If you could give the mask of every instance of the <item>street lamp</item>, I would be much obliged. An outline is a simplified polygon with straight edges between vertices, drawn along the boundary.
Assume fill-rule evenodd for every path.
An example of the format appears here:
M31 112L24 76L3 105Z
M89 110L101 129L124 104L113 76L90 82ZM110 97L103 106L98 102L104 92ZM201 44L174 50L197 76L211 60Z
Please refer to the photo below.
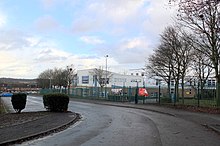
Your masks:
M141 80L135 79L136 80L131 80L131 82L136 82L137 83L135 97L135 104L139 103L138 102L138 83L142 81Z
M160 100L161 88L161 79L157 79L156 81L156 85L157 84L159 89L157 90L159 90L158 93L159 91L158 95L159 103L160 105Z
M70 95L70 87L72 80L72 72L73 70L70 66L70 69L68 65L67 67L67 71L68 75L67 73L67 78L68 82L67 80L68 86L68 95Z
M105 83L105 97L107 100L107 61L108 55L105 56L106 60L106 70Z

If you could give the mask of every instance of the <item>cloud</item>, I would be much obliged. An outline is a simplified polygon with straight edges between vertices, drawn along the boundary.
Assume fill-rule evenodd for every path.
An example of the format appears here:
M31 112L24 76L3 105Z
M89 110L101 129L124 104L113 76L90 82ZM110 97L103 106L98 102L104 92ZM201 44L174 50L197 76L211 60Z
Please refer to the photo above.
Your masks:
M4 15L0 10L0 28L4 26L6 23L6 19L7 19L6 15Z
M38 30L44 32L55 30L57 30L59 27L59 23L51 16L47 15L42 17L41 17L36 20L35 22L35 26L37 29Z
M127 38L123 38L114 44L95 46L97 47L93 48L94 52L98 54L98 56L105 56L107 53L116 63L117 61L117 65L126 66L130 64L142 64L144 63L146 58L152 53L152 44L150 40L146 37L142 35L139 36Z
M103 20L101 19L96 19L92 17L86 16L80 16L79 18L73 21L72 29L71 29L73 33L85 33L89 32L96 31L100 30L103 26Z
M47 9L48 9L55 5L54 0L41 0L44 8Z
M135 22L138 19L140 19L141 15L144 5L145 0L133 0L129 1L125 0L92 0L84 3L85 7L84 6L80 12L81 13L77 13L78 19L74 19L72 27L72 31L75 33L83 33L88 32L101 31L108 27L108 33L110 33L112 28L115 33L116 31L114 30L119 30L120 25L128 25ZM122 28L120 31L121 32Z
M1 30L0 33L0 50L15 50L20 49L20 50L24 48L25 47L29 46L30 43L27 39L28 35L18 30Z
M1 58L0 67L1 73L0 71L0 76L8 77L29 78L36 78L40 72L51 67L55 67L55 66L59 67L64 65L64 61L68 58L69 54L68 53L63 51L57 47L56 43L50 41L45 38L40 38L42 37L35 36L19 31L14 31L11 30L7 31L1 31L0 36L0 50Z
M115 48L114 53L115 51L117 56L116 59L119 63L129 64L130 63L143 63L151 48L150 49L150 44L148 42L147 38L143 36L138 36L140 37L129 38L131 39L125 39L121 40L120 44Z
M164 29L167 26L174 23L175 17L177 13L177 8L175 7L170 7L168 6L168 2L165 0L153 0L155 1L150 1L149 5L150 6L146 7L145 12L148 17L142 24L143 24L143 29L144 27L145 32L159 36L159 35Z
M41 0L44 9L39 12L36 9L36 15L29 14L35 19L34 26L38 31L45 33L45 31L47 36L37 36L43 33L33 34L34 30L26 34L25 27L32 28L33 23L27 22L23 25L23 20L15 24L11 24L6 27L12 30L2 29L6 24L7 16L0 12L0 50L2 60L0 67L0 76L23 77L21 78L32 77L37 77L39 73L49 68L59 67L63 68L72 63L78 69L83 69L102 66L105 66L105 55L108 54L108 63L110 67L119 69L124 66L144 64L146 58L152 51L152 45L157 43L154 39L163 31L164 27L173 22L169 15L175 14L174 10L166 7L167 0L88 0L73 0ZM30 16L22 13L23 14L14 15L17 19L21 16ZM12 28L21 28L25 31L21 31ZM23 8L22 4L17 6ZM11 16L7 18L13 18ZM88 53L83 54L82 52Z
M96 45L99 44L103 44L104 42L105 41L100 39L96 36L83 36L79 38L81 39L80 40L88 44Z
M41 4L44 10L48 11L52 11L56 9L62 10L60 9L64 7L65 7L65 9L69 8L71 9L76 6L77 7L81 2L82 4L83 0L41 0Z
M40 73L49 68L52 69L56 67L59 68L66 68L66 66L72 64L78 69L82 69L95 67L102 66L104 62L103 59L93 54L85 54L75 55L72 53L67 52L57 46L56 42L55 42L46 38L41 37L32 35L19 31L4 31L4 33L0 33L0 44L4 44L6 46L10 46L10 49L4 47L0 48L1 59L0 66L0 76L3 77L27 78L37 78ZM9 39L3 39L4 37ZM20 43L21 40L24 43ZM9 45L13 43L15 45Z
M137 37L135 38L130 39L126 40L123 40L120 48L124 51L132 49L132 50L138 48L146 48L147 46L146 40L143 40L146 38L142 37Z
M42 48L38 50L35 52L39 55L35 57L35 61L37 62L46 63L58 63L63 62L68 58L69 54L56 48Z
M132 18L130 17L135 17L141 7L143 6L144 2L143 0L134 0L130 1L124 0L105 0L101 1L93 1L93 2L89 4L88 9L91 12L96 14L99 19L103 19L103 18L116 24L120 24L125 22L126 20Z

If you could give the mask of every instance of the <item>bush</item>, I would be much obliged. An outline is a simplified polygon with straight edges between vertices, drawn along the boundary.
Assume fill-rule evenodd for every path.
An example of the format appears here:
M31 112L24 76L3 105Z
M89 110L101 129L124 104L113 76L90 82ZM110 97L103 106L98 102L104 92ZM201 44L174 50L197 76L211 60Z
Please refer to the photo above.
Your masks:
M18 113L19 113L25 108L26 104L27 94L23 93L15 93L17 94L13 94L11 98L11 100L14 110Z
M68 107L69 100L69 96L65 94L59 93L49 93L51 94L47 94L43 96L43 100L44 106L48 111L58 112L62 112L67 111Z

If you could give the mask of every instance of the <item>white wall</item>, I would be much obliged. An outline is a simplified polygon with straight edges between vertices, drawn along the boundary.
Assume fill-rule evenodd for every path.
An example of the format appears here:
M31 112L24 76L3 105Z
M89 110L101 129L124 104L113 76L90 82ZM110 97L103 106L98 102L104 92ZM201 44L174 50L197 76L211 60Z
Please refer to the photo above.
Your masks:
M143 82L144 78L142 76L130 75L126 75L115 73L112 72L112 74L109 80L109 84L107 84L107 87L112 87L112 85L115 86L119 86L123 87L123 86L127 87L132 86L130 87L135 87L137 86L137 82L132 82L132 80L137 80L141 82L138 82L138 86L141 87L143 86ZM78 82L77 80L77 86L84 86L91 87L95 87L95 84L97 84L97 86L101 86L99 84L94 82L93 76L92 71L93 73L93 69L89 69L85 70L78 70L77 73ZM88 76L88 81L87 79Z

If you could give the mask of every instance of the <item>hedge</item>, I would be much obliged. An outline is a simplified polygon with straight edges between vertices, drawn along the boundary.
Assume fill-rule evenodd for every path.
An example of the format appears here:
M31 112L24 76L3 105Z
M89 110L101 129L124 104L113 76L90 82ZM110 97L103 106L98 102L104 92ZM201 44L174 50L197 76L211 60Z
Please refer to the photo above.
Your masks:
M68 110L69 96L65 94L59 93L49 93L51 94L47 94L43 96L43 100L44 106L48 111L57 112L63 112Z
M25 107L26 106L27 94L23 93L16 93L12 95L11 100L14 110L18 113L20 113Z

